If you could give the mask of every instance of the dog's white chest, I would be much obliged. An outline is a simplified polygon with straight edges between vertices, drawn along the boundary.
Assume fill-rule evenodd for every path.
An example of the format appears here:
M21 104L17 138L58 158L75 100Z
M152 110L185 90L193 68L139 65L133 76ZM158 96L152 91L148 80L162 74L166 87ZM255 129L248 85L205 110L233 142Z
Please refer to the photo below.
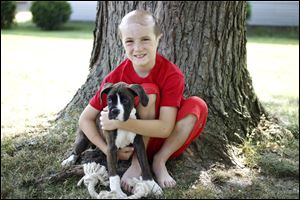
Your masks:
M115 142L117 147L118 148L122 148L127 146L132 143L133 143L134 139L136 135L135 133L129 132L124 130L120 130L119 128L118 132L117 137Z
M122 148L127 146L132 143L133 143L134 139L136 135L135 133L120 129L118 129L117 132L117 136L115 142L117 148ZM132 119L136 119L136 114L135 116L136 111L134 107L130 114L130 118Z

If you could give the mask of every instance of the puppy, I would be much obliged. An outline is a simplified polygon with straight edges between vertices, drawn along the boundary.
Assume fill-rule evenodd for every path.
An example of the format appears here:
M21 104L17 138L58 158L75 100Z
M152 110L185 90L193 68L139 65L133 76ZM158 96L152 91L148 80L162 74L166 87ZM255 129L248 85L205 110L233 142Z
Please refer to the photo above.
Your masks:
M121 189L120 182L120 178L117 173L117 153L118 149L128 146L129 144L133 144L139 162L142 170L142 179L152 188L156 190L155 192L162 193L161 189L153 179L148 161L144 143L141 135L123 130L102 131L108 145L107 160L108 171L110 183L110 189L117 194L118 197L123 198L126 196ZM100 102L104 94L107 94L108 110L108 118L123 121L130 119L128 118L138 119L139 117L134 106L134 100L136 96L138 96L141 104L147 106L149 99L142 86L135 84L129 85L123 82L121 82L114 84L110 83L106 83L100 94ZM75 163L78 157L85 149L88 145L88 139L81 130L79 130L72 155L67 159L62 162L62 165L67 165Z

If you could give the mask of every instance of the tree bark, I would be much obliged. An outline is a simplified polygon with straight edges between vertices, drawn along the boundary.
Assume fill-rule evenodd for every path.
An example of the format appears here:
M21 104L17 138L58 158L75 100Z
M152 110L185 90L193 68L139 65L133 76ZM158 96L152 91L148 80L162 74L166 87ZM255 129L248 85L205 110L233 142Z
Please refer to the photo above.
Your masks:
M208 103L209 113L206 127L200 138L193 142L191 149L204 160L220 159L227 163L231 163L232 159L229 153L231 145L242 142L240 138L244 138L258 123L261 115L265 113L263 108L254 92L251 78L247 69L246 60L246 1L190 1L148 1L119 1L113 2L99 1L97 8L96 26L94 32L94 43L89 66L90 72L86 82L77 92L72 100L60 114L61 117L74 108L83 109L98 89L104 77L126 57L120 40L117 36L117 28L123 16L130 11L137 9L145 9L154 14L160 24L163 34L158 52L180 67L186 78L185 91L186 96L197 95Z

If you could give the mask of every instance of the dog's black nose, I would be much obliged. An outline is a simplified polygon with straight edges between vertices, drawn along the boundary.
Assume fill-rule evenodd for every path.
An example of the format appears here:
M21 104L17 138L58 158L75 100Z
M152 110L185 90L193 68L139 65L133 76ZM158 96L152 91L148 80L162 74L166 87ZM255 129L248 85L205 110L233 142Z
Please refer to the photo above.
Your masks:
M111 110L112 114L117 115L119 114L119 110L120 109L114 108Z

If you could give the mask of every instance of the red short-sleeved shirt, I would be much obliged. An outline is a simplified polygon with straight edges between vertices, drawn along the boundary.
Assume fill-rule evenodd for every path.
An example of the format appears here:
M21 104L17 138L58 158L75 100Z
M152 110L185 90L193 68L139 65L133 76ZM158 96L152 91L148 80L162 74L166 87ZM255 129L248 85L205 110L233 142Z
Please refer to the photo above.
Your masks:
M130 84L135 84L152 83L157 85L160 90L160 106L180 107L180 103L183 98L184 86L184 77L182 73L178 67L159 54L156 54L156 63L147 77L142 78L136 73L133 67L132 62L128 59L124 60L119 66L108 74L103 81L99 89L89 102L91 106L100 111L107 105L106 98L102 98L102 104L100 104L100 100L99 96L102 89L105 83L116 83L121 81Z

